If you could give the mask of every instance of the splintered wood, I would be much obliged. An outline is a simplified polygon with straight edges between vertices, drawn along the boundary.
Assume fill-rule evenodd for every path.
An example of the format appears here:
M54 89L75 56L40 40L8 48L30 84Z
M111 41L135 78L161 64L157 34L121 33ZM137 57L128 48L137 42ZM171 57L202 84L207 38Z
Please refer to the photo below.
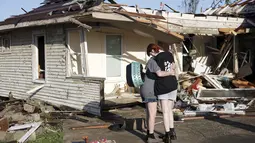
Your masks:
M242 80L233 80L232 82L235 87L240 88L255 88L255 85L254 84L249 82L250 81Z
M7 118L0 118L0 131L7 131L9 127L9 123Z
M222 46L219 53L223 56L221 57L217 66L217 67L214 72L217 72L221 67L225 61L228 56L229 56L231 49L233 49L233 43L232 41L233 37L234 36L230 35L225 39L225 41Z

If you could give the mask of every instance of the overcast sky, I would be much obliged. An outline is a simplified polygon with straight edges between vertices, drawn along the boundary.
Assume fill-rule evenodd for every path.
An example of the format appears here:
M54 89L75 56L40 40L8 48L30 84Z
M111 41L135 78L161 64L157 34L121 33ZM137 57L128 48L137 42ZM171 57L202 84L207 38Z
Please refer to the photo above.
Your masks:
M27 11L29 11L41 5L39 4L44 1L42 0L0 0L0 21L2 21L7 18L13 15L23 14L25 12L20 9L23 8ZM177 10L183 12L182 1L183 0L115 0L119 3L131 5L135 5L136 4L140 6L138 7L144 8L148 8L159 9L160 7L160 2L166 3L167 4ZM212 2L212 0L200 0L200 5L199 3L198 9L201 9L201 7L204 9L209 8Z

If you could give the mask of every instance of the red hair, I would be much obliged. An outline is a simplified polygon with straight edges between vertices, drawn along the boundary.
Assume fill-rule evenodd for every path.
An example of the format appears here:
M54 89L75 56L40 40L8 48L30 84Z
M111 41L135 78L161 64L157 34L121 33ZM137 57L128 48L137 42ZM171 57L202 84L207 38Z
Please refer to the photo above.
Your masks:
M147 48L147 55L150 56L150 51L151 53L153 49L156 53L159 53L160 47L158 45L154 44L149 44Z

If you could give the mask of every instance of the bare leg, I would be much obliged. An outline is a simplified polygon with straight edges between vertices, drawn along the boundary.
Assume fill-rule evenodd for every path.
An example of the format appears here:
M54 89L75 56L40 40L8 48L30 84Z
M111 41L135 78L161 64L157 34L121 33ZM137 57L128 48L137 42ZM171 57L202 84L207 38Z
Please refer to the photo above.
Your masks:
M165 132L169 132L170 130L170 118L169 120L170 115L169 112L170 114L169 105L169 100L167 99L164 99L160 100L161 102L162 111L163 115L164 126L165 128Z
M169 110L169 124L170 122L169 126L170 124L169 128L174 128L174 118L173 113L174 101L170 100L168 100Z
M149 131L150 134L153 134L154 132L155 121L157 110L157 102L150 102L146 104L147 106L147 127Z

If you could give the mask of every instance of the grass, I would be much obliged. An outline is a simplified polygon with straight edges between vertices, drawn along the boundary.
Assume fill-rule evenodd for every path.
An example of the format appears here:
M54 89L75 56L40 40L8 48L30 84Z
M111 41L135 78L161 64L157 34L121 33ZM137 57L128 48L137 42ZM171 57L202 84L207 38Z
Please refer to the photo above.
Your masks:
M60 122L60 123L53 126L44 126L43 128L43 132L42 132L36 136L36 140L34 141L28 141L28 143L63 143L63 138L64 134L62 128L62 122Z
M27 143L63 143L63 132L59 131L60 132L44 132L43 134L39 135L36 137L36 141L30 141Z
M59 130L59 131L54 132L50 131L45 131L41 134L37 136L36 135L36 140L34 141L27 141L27 143L63 143L63 138L64 134L63 132ZM0 143L18 143L16 142L10 142L0 141Z

